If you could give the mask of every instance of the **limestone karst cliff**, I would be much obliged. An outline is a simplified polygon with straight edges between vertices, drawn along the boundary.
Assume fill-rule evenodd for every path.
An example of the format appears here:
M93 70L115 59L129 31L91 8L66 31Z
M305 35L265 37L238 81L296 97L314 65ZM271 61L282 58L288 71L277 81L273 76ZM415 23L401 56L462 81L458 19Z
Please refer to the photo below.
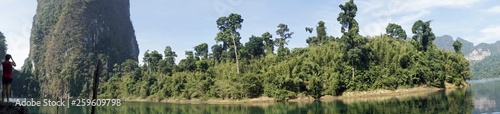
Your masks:
M130 18L130 8L129 0L38 0L37 10L33 20L33 26L31 32L29 57L25 60L25 64L23 68L23 72L31 72L36 80L40 83L40 89L41 95L58 96L70 94L72 96L79 96L83 92L87 91L88 79L97 60L103 61L103 68L111 67L115 64L119 64L128 59L137 60L139 51L133 27Z

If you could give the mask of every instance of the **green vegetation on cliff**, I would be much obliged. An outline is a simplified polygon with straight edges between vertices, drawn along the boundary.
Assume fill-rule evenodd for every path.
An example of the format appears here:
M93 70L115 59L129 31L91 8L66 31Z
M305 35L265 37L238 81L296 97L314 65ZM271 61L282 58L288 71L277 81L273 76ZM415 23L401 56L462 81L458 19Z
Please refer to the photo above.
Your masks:
M2 58L6 55L7 47L6 41L5 37L1 31L0 32L0 57L2 57Z
M104 64L103 67L111 67L116 63L122 63L128 59L137 60L139 52L134 30L130 21L129 0L38 0L38 6L34 18L30 41L30 50L29 57L25 60L21 73L19 77L27 77L15 81L26 82L33 82L33 84L23 83L22 89L17 92L18 96L25 96L38 95L50 97L73 96L85 96L89 94L90 76L97 60L101 60ZM23 91L25 90L34 90L32 91Z
M477 80L481 79L494 78L499 78L500 76L500 53L493 53L493 54L489 56L484 58L483 60L472 63L471 66L470 66L473 72L473 76L472 79L476 79Z

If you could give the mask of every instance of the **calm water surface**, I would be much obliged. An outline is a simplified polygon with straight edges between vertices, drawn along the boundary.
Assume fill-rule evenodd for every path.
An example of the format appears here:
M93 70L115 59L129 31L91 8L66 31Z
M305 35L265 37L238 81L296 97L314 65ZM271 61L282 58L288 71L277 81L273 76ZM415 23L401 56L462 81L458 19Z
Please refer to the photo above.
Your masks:
M359 102L353 103L346 103L341 101L331 102L292 103L277 103L272 105L264 106L236 105L222 105L200 104L178 104L164 103L142 102L122 102L121 106L117 107L97 107L98 114L163 114L167 113L186 114L195 114L214 113L219 114L236 113L263 114L261 113L276 114L284 113L291 114L295 113L308 114L324 113L333 114L351 114L374 113L380 113L384 114L391 113L395 113L399 114L404 113L444 113L453 114L476 113L495 113L500 114L500 83L500 79L490 79L479 81L470 81L473 87L452 91L440 91L429 95L425 97L413 97L405 99L393 99L382 101ZM86 114L90 113L90 107L74 107L60 107L58 113L56 107L29 107L29 113L41 113L54 114L59 113Z

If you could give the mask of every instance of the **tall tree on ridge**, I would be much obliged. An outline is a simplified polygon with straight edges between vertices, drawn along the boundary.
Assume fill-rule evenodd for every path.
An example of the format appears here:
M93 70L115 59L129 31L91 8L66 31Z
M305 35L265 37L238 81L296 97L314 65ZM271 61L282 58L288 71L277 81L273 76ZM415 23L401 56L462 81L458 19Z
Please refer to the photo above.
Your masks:
M276 34L280 36L280 38L276 38L276 42L279 47L283 47L288 44L288 39L293 38L290 36L294 34L294 32L288 32L290 31L288 27L288 25L282 23L277 26L278 28L278 30L276 30Z
M263 38L257 36L253 36L253 34L249 39L249 40L245 45L245 47L250 55L254 58L264 54L265 47L264 43Z
M272 54L274 50L274 47L275 43L272 38L272 34L268 33L270 32L266 32L262 34L261 37L264 41L265 43L265 45L266 53L270 53Z
M195 52L196 51L195 55L197 58L206 59L208 58L208 45L207 43L203 43L199 45L194 47Z
M461 53L462 43L460 41L456 40L453 44L454 49L456 53Z
M278 30L276 30L276 34L280 37L275 39L275 45L276 43L279 47L278 48L278 57L281 61L283 59L285 55L289 53L289 51L287 47L286 49L284 45L288 45L288 39L292 38L291 35L293 35L294 32L290 32L290 31L287 25L282 23L278 25Z
M236 59L237 72L240 73L239 67L238 54L238 48L237 48L240 44L239 40L241 39L239 32L237 30L242 28L241 22L242 24L244 20L242 19L241 15L232 13L227 17L220 17L217 21L217 26L220 32L217 35L216 40L217 42L222 41L223 43L223 48L226 49L228 48L225 46L229 46L230 39L232 39L232 46L233 46L235 61Z
M412 33L415 34L412 38L412 39L416 41L420 40L420 42L419 42L421 47L420 47L424 52L427 51L428 47L432 44L432 41L436 39L436 38L433 32L432 33L432 28L430 28L430 21L423 22L422 20L419 20L415 22L412 28Z
M317 36L310 37L305 41L310 45L318 45L325 44L329 39L327 35L326 30L325 23L323 21L319 21L317 26L316 29ZM313 29L313 28L306 27L306 31L310 33L312 33Z
M321 21L320 22L319 20L318 25L316 28L317 36L319 40L319 43L322 44L326 43L327 39L327 35L326 31L325 22Z
M394 23L389 23L387 27L386 28L386 32L389 36L393 38L397 38L401 39L406 40L407 36L407 35L404 29L401 29L403 28L399 25Z
M362 51L360 46L362 45L364 39L359 35L359 27L357 22L355 19L357 8L356 4L354 4L353 0L350 0L343 5L338 5L341 9L341 11L337 19L341 25L341 31L343 34L341 40L342 41L343 41L346 46L347 59L349 59L349 63L351 64L352 68L352 78L354 78L355 70L355 68L360 61Z

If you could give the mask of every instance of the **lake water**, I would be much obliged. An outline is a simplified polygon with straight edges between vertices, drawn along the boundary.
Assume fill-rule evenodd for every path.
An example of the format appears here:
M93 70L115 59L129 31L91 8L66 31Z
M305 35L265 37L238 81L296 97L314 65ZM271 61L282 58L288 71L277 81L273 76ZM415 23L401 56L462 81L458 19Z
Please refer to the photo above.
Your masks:
M392 99L381 101L358 102L352 103L346 103L341 101L331 102L290 103L277 103L265 106L247 105L224 105L202 104L176 104L166 103L144 102L122 102L121 106L96 107L99 114L162 114L166 113L189 114L198 114L211 113L222 114L233 113L240 114L245 113L254 114L260 114L264 113L275 114L288 113L286 114L301 113L301 114L308 113L349 114L376 113L381 113L385 114L390 113L402 114L413 113L446 113L453 114L476 113L493 113L500 114L500 79L491 79L479 81L469 81L473 86L467 89L462 89L451 91L441 91L422 97L412 97L404 99ZM69 108L65 107L59 107L59 113L84 114L90 113L90 107L77 107L73 106ZM56 114L57 107L29 107L29 113L41 113Z

